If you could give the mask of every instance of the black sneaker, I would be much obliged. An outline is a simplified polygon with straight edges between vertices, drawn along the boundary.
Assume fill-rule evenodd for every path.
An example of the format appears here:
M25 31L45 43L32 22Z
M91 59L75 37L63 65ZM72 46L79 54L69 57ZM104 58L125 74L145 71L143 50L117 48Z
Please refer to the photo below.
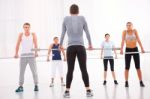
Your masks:
M20 86L14 91L17 92L23 92L23 88L24 87Z
M35 85L34 90L35 91L39 91L39 89L37 85Z
M128 81L125 82L125 87L129 87Z
M63 97L66 98L70 98L70 94L69 91L65 91Z
M91 90L87 90L86 93L87 98L88 97L92 97L93 95L93 91Z
M118 84L117 80L114 80L114 84L117 85L118 85Z
M106 85L107 81L105 80L104 79L103 85Z
M140 85L141 87L145 87L145 86L143 82L144 81L140 81Z

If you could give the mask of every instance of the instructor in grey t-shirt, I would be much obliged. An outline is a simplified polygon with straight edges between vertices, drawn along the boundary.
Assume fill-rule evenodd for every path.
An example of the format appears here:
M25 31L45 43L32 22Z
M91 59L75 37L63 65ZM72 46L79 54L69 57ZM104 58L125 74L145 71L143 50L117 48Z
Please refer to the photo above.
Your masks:
M93 96L93 94L90 88L89 82L89 78L87 70L86 61L86 50L84 46L83 31L84 29L87 39L88 39L89 49L90 51L92 48L92 44L91 39L88 28L87 23L84 17L82 16L78 16L79 12L79 10L78 5L74 4L70 6L70 12L71 16L66 16L64 19L62 27L62 32L60 42L60 48L62 48L64 38L66 33L67 33L68 37L67 57L67 61L68 69L66 79L66 90L63 96L67 98L71 96L70 95L69 90L70 92L71 83L73 78L73 74L75 62L76 57L77 55L77 59L78 59L81 72L83 81L86 89L86 93L87 97L89 97Z

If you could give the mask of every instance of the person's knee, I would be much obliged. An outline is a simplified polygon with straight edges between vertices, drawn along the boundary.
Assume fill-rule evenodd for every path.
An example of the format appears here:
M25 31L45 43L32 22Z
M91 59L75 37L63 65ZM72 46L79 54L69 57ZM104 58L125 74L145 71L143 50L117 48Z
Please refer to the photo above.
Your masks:
M130 66L126 66L125 69L126 70L128 71L130 68Z
M73 72L72 71L68 71L67 74L68 77L72 77L73 76Z
M136 67L136 70L139 71L141 70L140 67Z
M111 69L112 73L114 70L114 66L112 64Z
M104 66L104 71L108 72L107 71L107 66Z
M129 72L129 69L125 69L125 72Z
M114 69L111 69L111 72L114 72Z
M37 73L33 73L33 77L37 77L39 75Z
M87 78L88 76L88 72L86 71L82 71L82 76L83 78Z
M140 70L140 66L135 66L136 70Z

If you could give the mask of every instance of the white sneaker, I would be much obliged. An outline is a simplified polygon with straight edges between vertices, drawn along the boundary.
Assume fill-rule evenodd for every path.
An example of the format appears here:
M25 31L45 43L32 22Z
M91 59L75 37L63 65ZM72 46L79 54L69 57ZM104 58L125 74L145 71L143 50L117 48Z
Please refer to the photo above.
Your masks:
M66 91L65 91L63 96L65 97L63 98L70 98L70 93Z
M54 87L54 83L51 83L49 87Z
M86 96L88 97L92 97L93 96L93 92L94 91L90 90L86 92Z

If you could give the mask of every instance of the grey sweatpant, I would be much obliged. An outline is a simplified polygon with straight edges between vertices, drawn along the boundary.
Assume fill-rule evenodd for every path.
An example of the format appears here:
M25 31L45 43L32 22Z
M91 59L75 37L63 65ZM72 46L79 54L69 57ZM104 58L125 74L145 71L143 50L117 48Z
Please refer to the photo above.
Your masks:
M27 64L28 65L29 64L33 77L34 83L36 86L38 83L38 79L37 70L36 61L33 53L30 53L26 54L21 54L20 63L20 71L19 80L19 84L21 87L24 83L24 76ZM32 56L33 54L33 57L22 57L25 56Z

